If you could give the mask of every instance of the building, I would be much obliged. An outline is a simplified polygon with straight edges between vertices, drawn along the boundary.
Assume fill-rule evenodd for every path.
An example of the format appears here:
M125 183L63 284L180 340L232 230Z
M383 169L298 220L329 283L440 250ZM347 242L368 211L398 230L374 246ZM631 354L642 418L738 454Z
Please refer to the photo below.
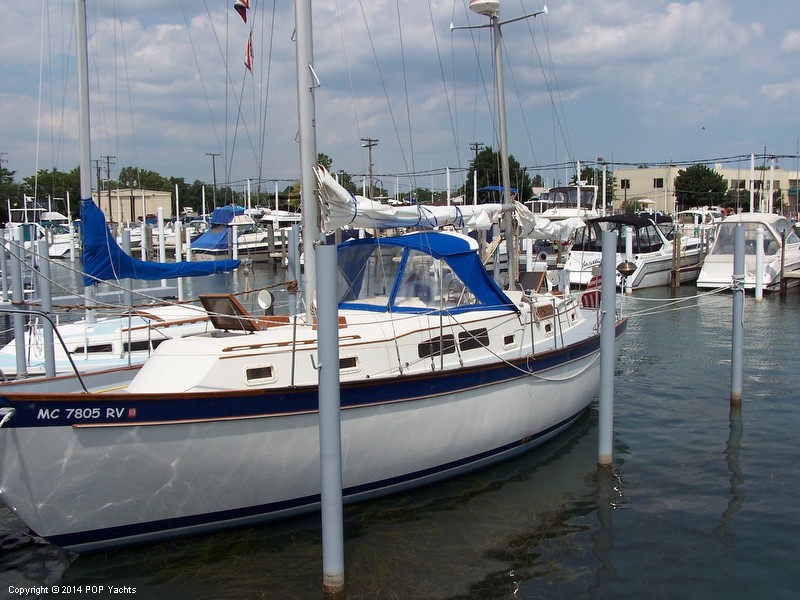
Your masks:
M104 213L108 222L118 223L139 222L145 217L156 218L159 207L163 209L164 219L171 219L174 213L172 195L169 191L150 190L135 188L124 188L103 191L98 199L98 193L93 191L93 199Z
M647 210L656 210L671 213L676 212L675 189L675 180L680 172L688 166L666 165L614 170L614 211L622 211L627 204L634 201L638 202L640 207ZM769 211L768 202L770 189L774 190L775 204L773 210L780 210L781 205L788 207L788 214L795 216L798 212L798 195L800 195L800 173L796 170L784 170L779 167L754 170L754 183L750 186L751 168L730 168L717 164L711 168L726 180L728 190L737 189L746 190L748 199L746 209L749 210L749 194L751 187L755 190L755 210ZM759 205L763 198L764 206Z

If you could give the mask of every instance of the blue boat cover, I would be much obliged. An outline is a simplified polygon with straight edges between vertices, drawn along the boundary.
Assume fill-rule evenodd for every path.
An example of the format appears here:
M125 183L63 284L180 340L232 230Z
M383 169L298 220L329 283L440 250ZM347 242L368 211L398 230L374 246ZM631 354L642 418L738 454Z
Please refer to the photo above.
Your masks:
M374 311L417 312L429 309L408 308L396 303L399 287L406 276L405 272L410 252L418 252L444 262L472 294L475 299L475 304L446 309L450 312L460 312L489 309L518 311L517 307L499 287L481 263L477 244L473 239L459 234L436 231L421 231L398 236L351 240L338 245L338 263L343 282L347 282L347 290L340 290L340 307ZM391 286L392 291L387 305L377 305L358 301L363 287L369 285L369 259L374 256L381 261L379 248L388 246L403 248L403 255Z
M80 205L81 221L82 255L85 287L106 280L115 280L128 278L144 280L155 280L182 277L203 276L235 269L241 264L239 260L164 263L143 261L127 255L119 246L106 225L104 214L91 199L82 199Z
M226 225L213 225L211 228L204 232L192 242L192 249L195 251L206 251L210 252L217 251L226 251L228 248L228 235L230 228Z

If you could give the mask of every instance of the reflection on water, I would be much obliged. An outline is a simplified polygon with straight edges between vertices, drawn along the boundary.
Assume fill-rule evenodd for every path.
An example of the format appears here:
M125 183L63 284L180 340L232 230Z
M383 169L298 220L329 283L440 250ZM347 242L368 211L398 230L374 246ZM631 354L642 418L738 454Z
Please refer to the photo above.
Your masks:
M590 576L591 570L580 564L585 559L583 546L571 539L575 533L588 534L590 525L574 521L587 519L596 508L594 474L597 448L596 419L586 414L570 432L520 460L433 487L377 501L347 507L345 517L347 598L443 598L454 597L507 598L527 582L539 579L544 588L558 582L575 582ZM153 597L179 588L182 597L205 598L316 598L321 588L321 541L317 516L299 520L161 544L143 549L130 549L77 558L61 578L62 583L91 584L136 577Z

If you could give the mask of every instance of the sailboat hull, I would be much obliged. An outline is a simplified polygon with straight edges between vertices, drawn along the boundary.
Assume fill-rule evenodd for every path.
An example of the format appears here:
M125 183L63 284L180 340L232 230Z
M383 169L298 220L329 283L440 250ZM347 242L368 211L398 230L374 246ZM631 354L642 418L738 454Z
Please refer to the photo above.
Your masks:
M83 552L209 531L285 517L318 509L320 494L318 412L315 386L284 391L219 394L177 394L162 396L105 395L83 401L46 397L20 402L4 398L1 406L14 406L13 427L0 427L0 497L39 535L56 544ZM595 398L599 383L599 340L595 338L538 357L535 366L520 362L393 379L342 385L342 417L343 490L346 501L362 500L451 477L507 458L535 447L568 427ZM618 326L618 337L624 333L625 321Z

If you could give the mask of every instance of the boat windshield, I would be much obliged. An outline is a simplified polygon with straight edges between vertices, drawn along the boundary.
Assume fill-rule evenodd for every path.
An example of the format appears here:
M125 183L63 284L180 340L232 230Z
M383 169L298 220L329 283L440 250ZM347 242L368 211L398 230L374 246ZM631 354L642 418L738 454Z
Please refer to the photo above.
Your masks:
M637 227L618 221L590 221L587 226L576 231L575 240L572 246L571 252L602 252L601 240L603 231L613 231L617 233L617 253L626 253L626 242L627 230L632 230L633 236L633 252L637 254L659 251L664 244L656 229L656 225L651 222L641 227Z
M591 187L560 187L549 190L541 199L546 199L550 207L557 208L563 208L567 207L572 208L577 208L580 203L581 207L593 206L594 200L594 189ZM578 194L580 189L580 199Z
M347 308L364 308L370 310L413 312L459 308L477 304L475 296L444 261L417 250L375 245L377 246L355 246L340 255L338 285L340 305Z
M745 229L745 255L755 255L757 246L757 231L760 226L764 233L763 247L764 255L771 256L780 253L781 243L772 230L757 222L742 223ZM734 254L734 236L735 228L741 223L733 222L720 224L711 254L717 255ZM794 232L788 220L782 219L775 224L779 232L785 231L787 244L798 243L800 240Z

